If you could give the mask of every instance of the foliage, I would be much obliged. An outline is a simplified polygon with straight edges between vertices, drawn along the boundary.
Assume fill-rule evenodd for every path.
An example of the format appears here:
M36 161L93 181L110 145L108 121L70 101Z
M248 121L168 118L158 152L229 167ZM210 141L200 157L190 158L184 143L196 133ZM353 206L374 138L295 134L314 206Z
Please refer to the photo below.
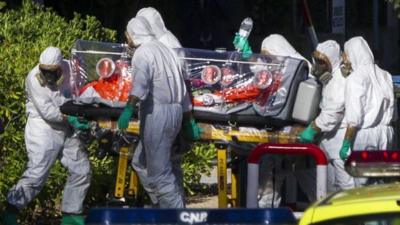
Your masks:
M0 2L0 10L6 6L6 3L1 1Z
M396 11L399 18L400 18L400 0L385 0L388 2L392 3L395 11Z
M201 174L210 175L210 171L212 166L212 160L216 158L216 149L214 145L210 144L195 144L192 150L185 154L183 161L182 167L184 175L184 187L186 191L189 195L193 195L194 193L191 187L200 183Z
M29 71L37 64L40 53L48 46L56 46L62 49L65 58L69 58L70 47L76 39L107 41L115 41L116 32L102 27L101 23L96 18L89 16L83 17L77 14L69 21L57 15L52 9L37 5L28 0L24 0L20 8L16 9L3 8L0 12L0 61L4 63L0 68L0 97L1 101L0 108L0 117L5 123L5 131L0 136L0 202L5 201L8 190L17 182L26 166L27 159L24 141L24 126L26 122L26 117L24 111L25 96L24 91L24 80ZM50 177L39 195L22 213L20 218L23 224L34 221L41 224L47 223L59 215L59 210L63 187L67 176L67 172L58 161L51 171ZM102 160L96 159L93 155L96 144L90 147L92 170L92 184L85 202L90 206L103 204L107 201L106 194L110 192L115 180L115 163L113 158L106 158ZM200 182L200 173L207 173L210 169L211 159L215 157L215 148L208 149L208 145L196 145L185 157L185 161L183 165L185 178L185 186L191 194L190 184ZM0 7L4 6L0 1Z
M101 23L94 17L88 16L84 17L75 13L71 20L67 20L57 15L52 9L37 5L28 0L24 0L21 7L17 9L1 8L5 5L0 1L0 60L3 64L0 68L0 117L5 123L5 131L0 136L0 201L4 203L8 191L19 179L26 166L27 159L24 141L24 127L26 120L24 109L25 105L24 80L29 71L37 64L40 53L48 46L57 46L62 50L65 58L70 58L70 48L76 39L107 41L115 41L116 32L102 27ZM58 216L63 187L67 176L67 172L58 161L51 171L50 176L40 194L22 213L20 218L23 224L34 221L40 224L45 224ZM113 158L108 157L102 160L97 159L93 156L96 147L96 143L89 148L92 171L92 184L85 202L91 206L104 204L107 200L105 195L110 192L115 181L115 169L116 163ZM185 157L183 165L185 180L185 186L189 193L193 194L189 186L194 183L200 183L200 174L209 172L211 165L211 159L215 157L215 148L208 145L196 145Z
M1 101L0 108L0 118L4 120L6 125L4 133L0 135L0 201L4 201L9 188L16 183L25 168L27 160L24 142L24 127L26 120L24 109L25 98L24 91L24 80L29 71L37 64L40 53L49 45L61 47L65 58L69 57L69 48L77 38L89 40L114 41L116 35L115 31L104 28L96 18L89 16L83 17L76 13L70 22L59 16L51 9L36 5L28 0L24 0L21 8L13 10L4 7L0 13L0 60L3 64L0 68L0 97ZM63 186L65 182L66 172L58 162L53 168L49 179L39 196L25 211L23 220L28 221L35 218L36 213L42 211L46 214L41 213L41 217L53 217L57 214ZM93 163L94 175L101 169L109 168L97 162Z

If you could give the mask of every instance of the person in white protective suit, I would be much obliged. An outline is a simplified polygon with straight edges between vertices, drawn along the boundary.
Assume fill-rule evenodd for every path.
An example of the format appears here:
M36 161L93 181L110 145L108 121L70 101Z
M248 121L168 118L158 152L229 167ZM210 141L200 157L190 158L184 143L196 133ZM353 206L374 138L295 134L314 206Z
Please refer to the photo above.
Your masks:
M63 214L61 224L76 225L84 224L84 219L82 215L83 209L83 202L90 184L91 173L90 169L90 165L87 154L84 150L84 146L74 132L73 128L82 130L90 128L87 122L78 120L78 118L71 116L65 116L61 113L59 108L67 99L71 97L70 68L69 61L64 60L60 49L55 47L48 47L40 54L39 64L32 69L28 75L25 82L27 99L26 104L27 121L25 129L25 142L29 161L26 169L18 183L12 187L7 196L7 209L1 214L1 218L4 224L11 225L17 224L16 218L18 211L26 206L42 189L49 175L52 166L59 159L64 167L68 170L69 175L63 191L63 197L61 205L61 209Z
M136 104L140 102L139 116L140 120L140 141L132 160L132 166L138 174L141 182L155 204L159 204L160 208L184 208L183 194L179 191L178 181L172 171L171 158L171 147L181 127L192 138L198 138L200 130L190 113L191 107L190 99L184 83L177 56L174 52L159 41L155 39L148 21L139 16L130 20L127 26L127 32L130 39L129 43L137 48L132 59L133 73L133 85L128 102L118 120L118 128L126 129L133 114L136 109Z
M278 34L271 34L264 39L262 43L261 50L261 54L264 54L269 55L267 54L274 55L287 56L298 59L301 59L307 62L309 69L313 68L312 67L312 64L304 57L294 49L294 48L282 35ZM313 77L310 73L309 76Z
M182 48L182 47L179 41L166 27L164 23L163 19L161 15L155 8L151 7L147 7L139 10L136 15L142 17L147 20L156 39L162 43L166 46L170 48ZM184 196L183 179L183 174L181 166L182 162L183 153L188 151L192 148L191 142L186 141L183 135L179 134L173 144L172 149L171 159L173 168L173 172L178 181L182 195ZM180 60L182 68L183 67L182 62Z
M151 7L146 7L148 8L143 8L138 11L136 15L136 16L140 16L146 19L147 20L156 39L165 45L170 48L182 48L181 44L175 36L175 35L170 32L166 27L164 23L163 19L160 14L157 10Z
M289 182L291 187L287 194L289 201L295 201L297 196L293 196L297 189L294 180L295 182L293 175L310 202L313 202L316 198L316 188L315 181L316 177L315 170L312 166L307 164L313 163L311 161L290 156L273 155L269 155L260 163L260 173L259 182L260 186L259 191L259 207L278 207L281 201L281 196L280 191L285 178L287 178L287 182ZM309 66L311 65L304 57L300 55L284 37L278 34L272 34L265 38L262 43L261 49L261 53L264 54L276 55L295 58L305 60ZM289 169L295 166L296 168L293 172Z
M344 56L346 71L352 71L346 80L345 95L345 119L347 123L347 127L343 143L339 155L345 161L352 150L391 150L393 142L393 129L390 124L392 120L396 119L393 86L391 75L387 71L383 70L374 63L374 57L366 41L361 37L354 37L347 41L344 46ZM368 181L364 178L355 178L355 186L363 185Z
M346 129L346 125L344 120L345 104L345 85L346 79L342 74L340 69L341 63L341 53L339 44L335 41L329 40L322 43L318 44L317 49L313 53L314 65L313 63L312 74L323 84L322 95L322 99L320 105L321 112L317 117L300 135L301 142L306 143L311 143L315 141L317 135L322 132L323 133L320 146L325 153L329 160L328 169L328 192L333 192L338 190L347 189L354 187L354 179L344 170L344 162L339 158L339 153Z

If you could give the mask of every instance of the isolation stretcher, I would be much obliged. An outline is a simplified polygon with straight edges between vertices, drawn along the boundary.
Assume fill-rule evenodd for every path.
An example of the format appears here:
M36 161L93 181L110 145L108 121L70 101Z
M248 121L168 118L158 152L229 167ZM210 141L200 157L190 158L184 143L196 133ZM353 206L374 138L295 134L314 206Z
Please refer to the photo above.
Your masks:
M202 141L213 141L217 146L219 207L227 207L228 203L227 182L227 146L229 142L268 143L296 143L298 134L304 128L298 123L307 124L314 118L318 107L320 87L315 83L307 82L308 72L308 67L305 61L288 57L255 54L245 58L238 52L219 52L195 49L175 49L185 75L186 84L190 94L193 106L193 114L203 132L201 137ZM72 56L71 63L73 80L72 91L75 101L68 102L61 107L61 111L65 114L78 116L95 122L100 129L118 132L116 121L122 111L127 99L130 90L134 85L132 77L134 68L130 65L130 56L126 45L115 43L109 43L78 40L71 49ZM124 143L119 150L118 174L116 180L115 197L120 198L124 196L126 173L133 143ZM238 174L232 173L232 183L231 206L238 206L237 191ZM128 193L137 195L139 191L137 177L132 170ZM139 121L132 121L125 132L135 136L139 136Z

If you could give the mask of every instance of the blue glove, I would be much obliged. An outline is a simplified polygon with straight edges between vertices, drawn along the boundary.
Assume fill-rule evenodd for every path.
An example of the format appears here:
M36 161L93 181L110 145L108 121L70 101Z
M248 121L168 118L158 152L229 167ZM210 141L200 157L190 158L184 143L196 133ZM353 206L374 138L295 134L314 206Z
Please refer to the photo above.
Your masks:
M299 139L300 137L300 142L305 143L311 143L313 142L316 135L317 135L318 131L313 128L310 123L310 125L300 134Z
M128 128L129 122L134 112L134 106L127 104L125 107L118 120L118 128L124 130Z
M235 36L233 43L235 48L236 49L241 52L242 52L242 57L246 59L250 57L253 52L252 51L247 38L243 38L243 37L238 34L240 33L236 33Z
M79 120L77 117L73 116L68 116L67 119L68 123L76 129L81 130L86 130L90 128L88 122L89 121L83 120Z
M185 121L183 124L183 126L184 136L188 139L193 141L197 141L200 140L202 131L201 129L195 121L194 119L190 119L189 121Z
M345 139L343 142L342 146L340 150L340 153L339 154L341 159L344 161L347 159L350 153L350 148L351 142L349 140Z

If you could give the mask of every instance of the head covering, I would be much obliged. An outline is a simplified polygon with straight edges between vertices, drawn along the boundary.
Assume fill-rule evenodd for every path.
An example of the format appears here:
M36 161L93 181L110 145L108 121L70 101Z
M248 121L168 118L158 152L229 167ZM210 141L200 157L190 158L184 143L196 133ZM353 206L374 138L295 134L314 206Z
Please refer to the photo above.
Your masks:
M147 20L149 23L153 32L157 39L163 35L167 32L164 22L159 12L155 9L151 7L146 7L148 8L143 8L137 12L136 17L140 16Z
M138 16L142 17L146 19L150 25L153 33L157 39L168 47L173 48L180 48L182 47L180 43L176 37L167 29L162 18L162 17L159 12L155 9L151 7L146 7L148 8L143 8L136 13L137 18Z
M142 17L138 16L139 17L132 18L128 23L126 28L128 33L132 39L134 43L134 45L138 46L144 43L154 40L154 35L151 29L151 27L147 20Z
M271 34L263 40L261 50L265 50L269 52L269 53L273 55L286 56L304 60L308 63L310 69L312 67L311 66L310 62L306 59L294 49L292 45L281 35L277 34Z
M329 60L333 70L339 68L341 62L341 58L340 47L338 43L336 41L332 40L328 40L326 41L318 44L318 45L316 49L319 52L325 55L328 59Z
M349 60L351 63L353 71L349 77L357 82L365 83L363 81L369 78L370 84L373 88L374 102L376 104L380 104L385 101L389 102L390 108L393 112L393 104L394 99L393 86L391 76L388 72L383 70L377 66L374 62L374 57L371 51L367 42L362 37L358 36L350 39L344 45L344 50L347 55Z
M373 54L364 38L363 38L359 36L357 37L352 38L346 42L344 46L345 52L352 65L352 67L354 70L358 67L364 65L374 64L374 58Z
M45 67L47 66L52 67L57 66L61 66L61 65L63 58L61 51L59 48L50 46L51 47L46 48L41 54L39 60L39 62L43 68L43 66Z

